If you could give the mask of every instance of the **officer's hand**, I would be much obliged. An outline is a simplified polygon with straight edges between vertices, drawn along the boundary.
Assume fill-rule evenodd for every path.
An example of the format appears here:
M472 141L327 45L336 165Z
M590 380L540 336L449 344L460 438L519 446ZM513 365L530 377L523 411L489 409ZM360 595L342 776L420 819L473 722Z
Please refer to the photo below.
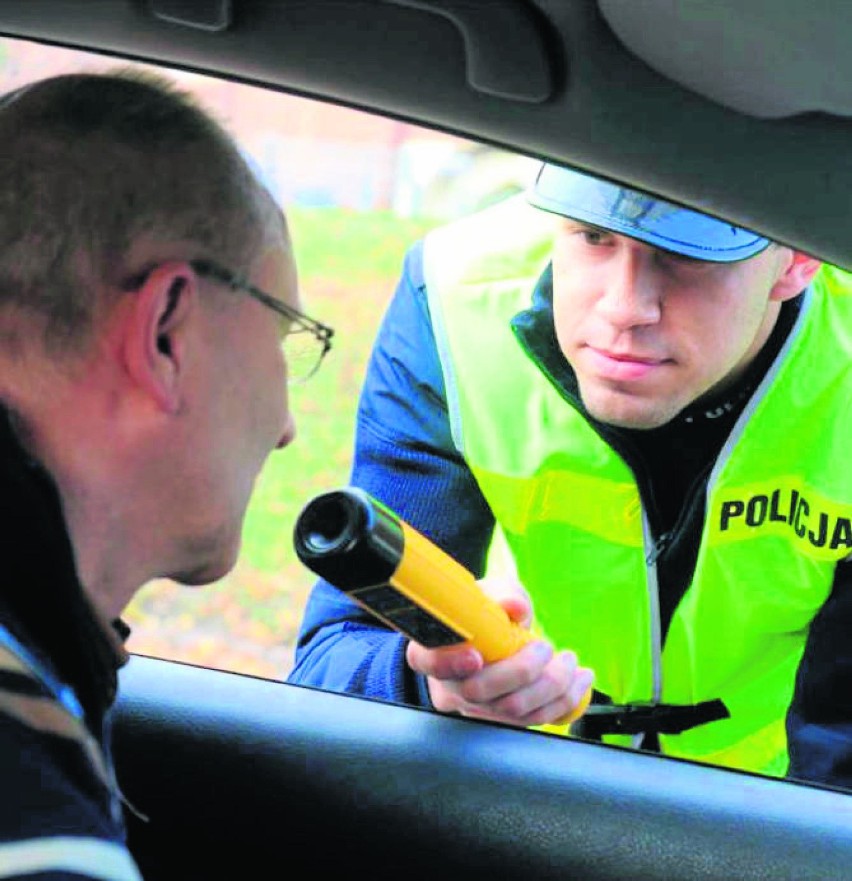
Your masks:
M426 676L432 704L441 712L454 713L525 727L566 721L577 710L593 681L593 671L578 666L575 653L567 651L556 654L550 644L542 640L536 640L525 645L511 657L486 665L478 651L468 646L452 646L431 650L412 642L407 646L406 657L412 669ZM522 586L514 579L501 578L481 581L480 586L506 610L511 619L528 627L532 617L531 603Z

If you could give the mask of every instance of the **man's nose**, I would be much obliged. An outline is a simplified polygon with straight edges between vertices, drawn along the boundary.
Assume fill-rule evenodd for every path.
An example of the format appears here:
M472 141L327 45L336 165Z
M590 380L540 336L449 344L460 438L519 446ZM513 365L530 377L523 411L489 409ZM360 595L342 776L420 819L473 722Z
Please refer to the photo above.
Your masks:
M282 449L291 443L295 439L296 433L296 426L295 419L291 411L287 411L284 427L281 435L276 445L276 449Z
M623 330L633 327L654 324L661 319L661 290L654 266L652 254L626 249L608 265L606 274L602 282L602 292L598 302L598 311L616 328Z

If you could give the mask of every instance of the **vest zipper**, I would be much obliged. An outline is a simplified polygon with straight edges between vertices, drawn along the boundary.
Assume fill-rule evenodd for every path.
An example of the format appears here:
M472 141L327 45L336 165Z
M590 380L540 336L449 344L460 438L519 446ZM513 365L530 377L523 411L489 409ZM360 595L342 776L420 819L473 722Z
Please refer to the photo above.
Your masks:
M655 566L659 557L671 543L675 530L662 533L655 541L646 557L646 565L650 567Z
M649 626L649 637L651 652L652 695L651 703L659 703L662 698L662 643L659 592L656 563L656 558L662 551L659 539L655 540L647 512L643 505L642 514L642 522L645 545L652 547L646 557L646 580L648 592ZM637 748L641 745L644 735L637 735L633 746Z
M648 549L645 555L649 618L649 637L651 657L651 701L658 704L662 699L662 629L656 561L671 541L672 532L660 532L655 527L660 519L652 484L648 476L647 468L641 456L626 439L608 432L604 426L592 422L577 402L564 397L577 409L589 425L627 466L633 474L640 500L644 546ZM645 734L638 734L633 737L631 745L637 749L641 747Z

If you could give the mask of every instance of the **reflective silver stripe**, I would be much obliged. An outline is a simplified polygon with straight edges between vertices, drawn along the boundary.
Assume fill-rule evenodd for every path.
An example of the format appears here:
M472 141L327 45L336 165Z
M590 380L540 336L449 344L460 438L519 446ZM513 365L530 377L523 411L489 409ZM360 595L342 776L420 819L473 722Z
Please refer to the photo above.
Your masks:
M68 872L105 881L142 881L142 877L136 864L125 847L112 842L92 838L57 836L0 844L0 879L41 872Z
M649 611L650 634L652 669L652 693L651 700L655 703L661 702L662 690L662 663L661 659L662 647L659 592L656 561L646 564ZM642 519L643 539L646 561L651 559L649 550L654 548L654 539L644 506L642 510Z
M733 449L743 433L746 425L751 418L758 405L766 395L795 341L801 332L807 314L813 306L814 296L812 287L807 287L802 304L793 326L785 341L758 387L751 396L732 429L719 454L707 482L706 497L708 503L719 476L731 456Z

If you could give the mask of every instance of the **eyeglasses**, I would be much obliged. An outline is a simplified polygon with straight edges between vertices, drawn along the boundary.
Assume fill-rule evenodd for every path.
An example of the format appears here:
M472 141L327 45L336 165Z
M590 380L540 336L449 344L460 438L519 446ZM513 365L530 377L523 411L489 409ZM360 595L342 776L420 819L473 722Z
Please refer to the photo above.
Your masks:
M323 359L331 347L334 330L330 327L310 318L282 301L266 293L248 282L242 277L208 260L193 260L188 263L199 276L211 279L236 291L243 291L283 317L281 337L287 363L289 384L303 383L316 373Z

